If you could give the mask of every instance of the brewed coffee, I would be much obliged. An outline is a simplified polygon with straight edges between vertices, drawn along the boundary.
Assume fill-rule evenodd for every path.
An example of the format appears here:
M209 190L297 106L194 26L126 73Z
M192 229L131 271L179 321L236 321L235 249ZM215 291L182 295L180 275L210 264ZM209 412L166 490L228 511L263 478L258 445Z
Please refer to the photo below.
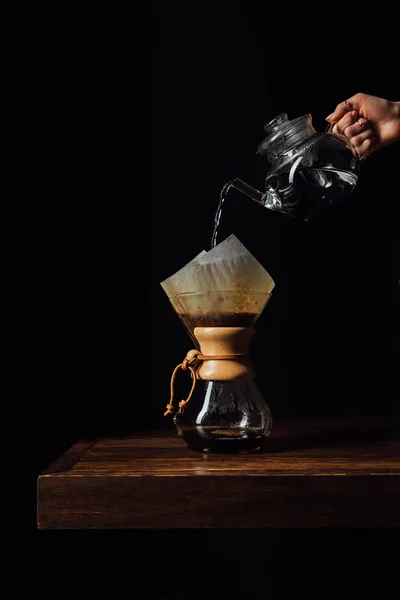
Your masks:
M265 439L265 432L260 428L218 428L214 426L195 426L182 431L182 437L190 449L197 452L212 453L248 453L259 449L263 440Z

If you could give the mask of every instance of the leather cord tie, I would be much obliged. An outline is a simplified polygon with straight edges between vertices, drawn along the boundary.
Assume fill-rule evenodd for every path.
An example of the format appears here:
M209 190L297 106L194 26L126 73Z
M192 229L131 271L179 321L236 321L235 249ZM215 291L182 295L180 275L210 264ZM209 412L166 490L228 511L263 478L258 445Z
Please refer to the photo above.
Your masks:
M177 374L180 370L189 371L192 379L192 384L187 399L179 401L179 409L177 414L183 413L186 406L192 396L196 384L197 378L196 371L203 360L230 360L245 356L244 354L208 355L203 355L197 350L190 350L187 354L183 362L176 366L172 374L170 384L170 400L166 407L167 410L164 413L164 417L173 413L175 409L173 405L174 395L174 387Z

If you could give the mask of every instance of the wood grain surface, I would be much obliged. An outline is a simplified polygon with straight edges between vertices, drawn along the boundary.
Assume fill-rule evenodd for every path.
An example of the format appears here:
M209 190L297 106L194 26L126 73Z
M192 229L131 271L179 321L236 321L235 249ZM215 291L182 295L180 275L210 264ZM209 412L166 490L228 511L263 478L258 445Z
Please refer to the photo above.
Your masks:
M175 429L137 433L123 436L81 441L70 449L38 477L38 529L44 529L271 528L370 528L400 526L400 452L399 419L391 415L347 417L314 418L306 417L276 420L272 434L259 452L240 455L217 455L196 453L188 449L184 441L178 438Z

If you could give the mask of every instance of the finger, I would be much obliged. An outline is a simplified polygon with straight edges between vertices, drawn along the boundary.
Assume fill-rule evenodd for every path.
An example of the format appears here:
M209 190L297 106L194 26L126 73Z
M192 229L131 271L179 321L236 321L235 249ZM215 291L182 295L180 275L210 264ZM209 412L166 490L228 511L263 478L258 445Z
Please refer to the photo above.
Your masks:
M355 123L345 128L343 132L346 137L351 138L359 135L360 133L369 129L371 129L369 122L367 119L361 117L355 121Z
M348 112L336 123L334 130L335 133L340 134L344 134L345 129L354 124L358 118L358 114L357 111L353 110L354 111Z
M373 152L376 145L376 139L375 137L371 137L369 138L364 140L361 145L357 146L355 150L359 158L360 159L364 159L366 158Z
M337 105L333 113L332 113L326 117L326 121L333 123L337 122L342 118L343 118L345 114L353 110L354 107L350 100L346 100Z
M370 139L374 137L374 133L372 129L371 130L370 128L365 131L355 136L349 138L350 142L352 146L357 148L362 145L365 140Z

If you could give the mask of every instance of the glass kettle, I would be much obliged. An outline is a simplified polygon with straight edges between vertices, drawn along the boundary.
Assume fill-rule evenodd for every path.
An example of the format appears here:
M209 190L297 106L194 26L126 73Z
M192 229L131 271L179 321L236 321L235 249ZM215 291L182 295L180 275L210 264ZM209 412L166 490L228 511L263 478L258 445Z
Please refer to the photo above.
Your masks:
M259 191L240 179L235 179L228 184L267 208L307 221L314 217L326 208L347 196L356 186L359 173L360 161L354 148L346 137L331 132L330 128L323 133L318 133L313 126L311 113L291 120L283 112L267 123L264 128L267 135L257 149L257 154L266 158L271 166L265 178L265 192Z

